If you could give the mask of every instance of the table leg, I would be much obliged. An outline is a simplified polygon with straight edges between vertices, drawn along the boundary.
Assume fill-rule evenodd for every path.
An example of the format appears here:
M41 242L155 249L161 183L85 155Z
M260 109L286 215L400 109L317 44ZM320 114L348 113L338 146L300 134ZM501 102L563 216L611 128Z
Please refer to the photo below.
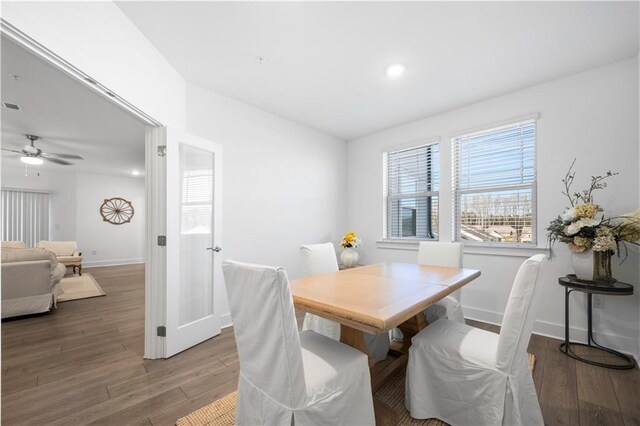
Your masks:
M368 356L369 367L371 368L375 363L374 359L371 356L365 342L363 332L343 324L341 324L341 330L340 341L364 353Z
M375 363L374 359L371 356L366 345L363 332L343 324L341 324L341 330L340 341L364 353L368 356L369 365L370 369ZM374 398L374 408L376 423L377 426L395 426L397 423L397 417L392 408ZM375 392L381 384L379 378L372 377L372 392ZM373 387L375 383L376 388Z
M407 354L411 345L411 341L412 337L416 335L420 331L425 328L428 324L425 317L423 312L421 312L416 315L408 320L399 325L398 328L402 331L403 335L402 347L400 348L400 352Z

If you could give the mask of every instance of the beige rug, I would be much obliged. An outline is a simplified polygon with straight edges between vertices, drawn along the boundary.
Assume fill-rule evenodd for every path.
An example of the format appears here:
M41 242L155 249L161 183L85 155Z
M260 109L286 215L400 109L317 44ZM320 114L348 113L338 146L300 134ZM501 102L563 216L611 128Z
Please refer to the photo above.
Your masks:
M405 376L404 368L384 384L374 395L378 400L386 404L395 411L398 421L397 425L426 426L447 426L447 424L437 419L418 420L411 418L404 404ZM236 390L222 398L180 419L176 422L176 426L231 426L235 425L235 411L237 395ZM535 356L528 353L528 362L529 368L532 373L535 366Z
M88 273L83 273L82 277L76 275L63 278L60 282L60 286L62 290L62 294L57 299L58 302L63 302L73 300L89 298L101 296L105 296L106 294L94 278Z

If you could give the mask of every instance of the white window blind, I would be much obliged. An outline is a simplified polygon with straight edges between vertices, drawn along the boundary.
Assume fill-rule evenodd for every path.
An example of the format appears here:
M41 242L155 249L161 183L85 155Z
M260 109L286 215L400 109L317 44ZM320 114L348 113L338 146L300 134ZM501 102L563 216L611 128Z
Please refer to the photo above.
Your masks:
M532 119L453 138L454 162L454 216L455 240L481 243L490 242L496 243L535 244L536 240L535 220L536 178L535 153L536 119Z
M383 154L385 211L385 239L438 239L438 202L439 180L439 143L428 144L406 149L387 152Z
M49 240L49 194L47 193L4 189L1 191L2 211L2 240L7 241L23 241L27 247L34 247L39 240Z

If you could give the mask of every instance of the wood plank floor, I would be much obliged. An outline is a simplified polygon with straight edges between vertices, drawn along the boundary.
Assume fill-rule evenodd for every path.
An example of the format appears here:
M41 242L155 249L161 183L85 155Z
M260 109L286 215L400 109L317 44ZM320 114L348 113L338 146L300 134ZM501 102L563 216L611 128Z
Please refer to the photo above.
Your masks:
M177 419L236 389L239 367L232 329L226 329L218 336L167 360L143 360L144 272L142 265L85 269L96 278L107 294L103 297L60 303L57 310L49 314L2 322L2 425L48 424L71 425L93 424L112 425L173 425ZM534 378L546 424L552 425L640 425L640 373L638 369L623 371L608 370L575 361L558 352L559 340L533 335L528 350L537 356ZM471 321L474 326L497 331L497 327Z

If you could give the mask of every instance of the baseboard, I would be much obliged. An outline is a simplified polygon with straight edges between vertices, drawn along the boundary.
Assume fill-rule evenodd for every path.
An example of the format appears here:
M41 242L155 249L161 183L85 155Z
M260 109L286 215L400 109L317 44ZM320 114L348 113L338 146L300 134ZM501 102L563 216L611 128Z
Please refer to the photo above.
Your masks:
M229 312L228 314L221 315L221 328L226 328L232 326L231 316Z
M638 352L638 341L634 339L623 336L598 332L594 331L594 339L600 344L631 355L632 355L640 365L640 355ZM498 325L502 323L503 314L493 311L463 306L464 313L466 318L491 324ZM544 336L560 340L564 340L565 329L564 324L536 320L533 329L533 333ZM587 342L587 330L583 328L571 326L570 329L570 335L571 341L583 343Z
M108 266L115 266L124 265L145 263L145 258L137 258L135 259L120 259L112 260L90 261L83 261L82 264L83 268L87 267Z

